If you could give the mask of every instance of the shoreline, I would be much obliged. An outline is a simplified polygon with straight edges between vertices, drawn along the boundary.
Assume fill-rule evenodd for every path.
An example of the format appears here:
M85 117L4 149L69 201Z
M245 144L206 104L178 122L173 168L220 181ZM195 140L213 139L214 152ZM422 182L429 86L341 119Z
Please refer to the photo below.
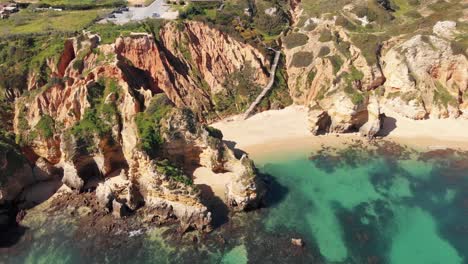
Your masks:
M250 157L257 161L273 158L287 153L293 155L315 150L323 146L339 147L356 140L367 140L356 133L348 133L340 134L334 133L315 136L308 129L307 107L294 105L280 110L270 110L256 114L248 119L242 120L240 115L228 118L212 124L212 126L222 131L224 136L224 140L236 148L248 153ZM387 118L384 122L384 126L381 132L386 136L378 137L374 140L384 140L407 146L419 151L426 151L449 148L461 150L468 150L468 119L442 119L414 120L406 118L390 110L385 109Z

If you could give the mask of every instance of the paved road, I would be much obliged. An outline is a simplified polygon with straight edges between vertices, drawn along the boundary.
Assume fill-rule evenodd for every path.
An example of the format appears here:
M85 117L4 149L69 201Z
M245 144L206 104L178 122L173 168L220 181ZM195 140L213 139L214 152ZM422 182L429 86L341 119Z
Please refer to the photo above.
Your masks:
M244 114L243 117L244 120L248 118L249 117L251 113L260 102L263 98L273 86L275 78L276 70L280 58L281 52L279 51L275 51L275 55L273 63L270 70L270 78L269 83L265 86L263 90L253 103L250 106Z
M172 18L176 18L174 12L169 12L170 6L166 4L165 0L156 0L148 6L144 7L129 7L129 11L123 12L121 14L117 13L114 14L115 18L107 18L106 20L110 21L117 24L123 24L127 23L131 21L138 21L143 20L149 18L164 18L168 19Z

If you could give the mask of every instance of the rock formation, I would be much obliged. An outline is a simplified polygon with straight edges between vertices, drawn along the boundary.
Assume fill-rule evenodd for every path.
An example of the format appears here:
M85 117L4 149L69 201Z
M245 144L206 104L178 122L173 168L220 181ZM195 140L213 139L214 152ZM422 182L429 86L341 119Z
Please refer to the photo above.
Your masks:
M49 61L48 66L56 81L44 85L30 83L31 94L17 99L14 123L15 131L22 145L27 146L35 164L44 171L62 176L62 182L77 192L96 189L96 196L101 206L118 217L125 217L130 211L141 210L148 216L160 222L176 219L181 224L181 231L195 229L210 231L211 214L200 199L200 191L193 185L191 175L197 167L204 166L216 172L231 172L234 176L231 183L226 187L227 202L235 211L258 207L264 191L256 175L253 163L246 156L239 160L223 142L220 133L200 123L212 109L211 96L223 90L223 82L227 75L250 64L254 70L255 79L260 84L266 83L268 77L264 70L268 65L263 55L255 49L201 23L187 21L182 28L170 23L161 29L158 40L146 33L117 38L114 44L100 45L100 36L87 33L66 41L62 55L57 62Z
M358 132L362 135L371 138L378 134L382 125L385 109L389 109L409 118L415 119L438 118L468 118L468 110L466 101L468 85L468 59L460 50L454 50L451 42L457 34L456 23L452 21L440 21L432 28L435 35L405 35L390 39L379 44L373 54L367 54L354 44L347 29L335 18L331 19L323 18L308 18L303 25L298 25L296 31L283 38L283 45L286 56L286 65L290 93L295 103L309 106L310 129L315 134L333 132ZM381 4L387 8L391 8L384 0ZM376 58L370 63L369 57Z

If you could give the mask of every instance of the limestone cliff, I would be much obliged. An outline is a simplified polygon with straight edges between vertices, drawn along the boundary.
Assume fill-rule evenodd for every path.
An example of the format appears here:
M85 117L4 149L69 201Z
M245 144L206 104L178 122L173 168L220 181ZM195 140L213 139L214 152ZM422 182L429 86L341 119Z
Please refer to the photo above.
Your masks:
M380 115L377 99L370 99L374 89L381 85L385 79L377 66L369 66L358 48L352 44L347 34L342 28L335 26L334 20L309 20L305 23L316 25L312 31L305 30L293 33L284 39L288 76L288 83L291 94L296 103L308 105L310 109L310 116L311 129L314 134L332 132L343 132L360 131L364 135L373 137L380 127L380 122L376 121Z
M454 50L452 42L457 33L455 22L446 21L435 24L432 35L413 34L397 36L377 44L375 50L363 51L349 35L360 33L349 32L350 25L342 21L356 15L347 11L355 9L353 5L343 7L340 17L303 18L303 23L297 26L295 31L283 38L283 45L286 56L286 65L290 94L296 103L309 106L310 112L309 117L311 130L314 134L332 132L360 132L363 136L372 137L378 134L386 108L413 119L440 118L466 118L468 111L466 100L468 83L468 59L460 50ZM295 13L301 14L300 7L295 6Z
M89 33L67 40L64 45L64 50L57 62L49 61L48 66L54 77L48 84L30 84L30 93L16 100L14 127L18 142L26 149L31 162L37 166L46 162L51 170L61 170L63 183L75 191L93 190L98 187L96 193L104 206L120 217L126 211L142 210L162 221L175 218L180 222L182 232L191 228L210 231L211 214L201 201L199 193L191 178L194 169L203 166L215 171L229 171L234 174L233 183L226 187L228 204L237 210L257 207L263 194L262 186L257 179L252 162L246 156L239 160L220 138L211 135L210 128L198 123L213 111L212 95L224 90L223 83L226 76L250 64L257 84L265 84L267 77L264 68L267 63L262 54L256 50L198 22L186 22L182 28L170 23L163 27L157 39L147 33L136 33L126 37L118 37L114 44L100 45L100 37Z

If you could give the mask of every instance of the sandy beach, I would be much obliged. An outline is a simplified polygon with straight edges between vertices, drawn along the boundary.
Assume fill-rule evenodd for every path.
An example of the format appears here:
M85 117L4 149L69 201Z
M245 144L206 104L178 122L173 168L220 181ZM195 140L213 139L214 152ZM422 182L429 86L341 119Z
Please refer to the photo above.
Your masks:
M363 139L357 133L343 134L332 134L317 136L311 134L308 128L307 108L300 106L291 106L281 110L269 110L253 116L246 120L242 120L240 116L236 116L211 124L222 131L226 141L231 141L235 147L249 153L254 159L269 154L280 152L292 152L312 150L323 145L330 146L339 146L354 139ZM421 150L428 150L442 148L452 148L468 150L468 119L446 119L412 120L404 117L388 109L383 110L387 116L382 133L384 139L394 141Z

